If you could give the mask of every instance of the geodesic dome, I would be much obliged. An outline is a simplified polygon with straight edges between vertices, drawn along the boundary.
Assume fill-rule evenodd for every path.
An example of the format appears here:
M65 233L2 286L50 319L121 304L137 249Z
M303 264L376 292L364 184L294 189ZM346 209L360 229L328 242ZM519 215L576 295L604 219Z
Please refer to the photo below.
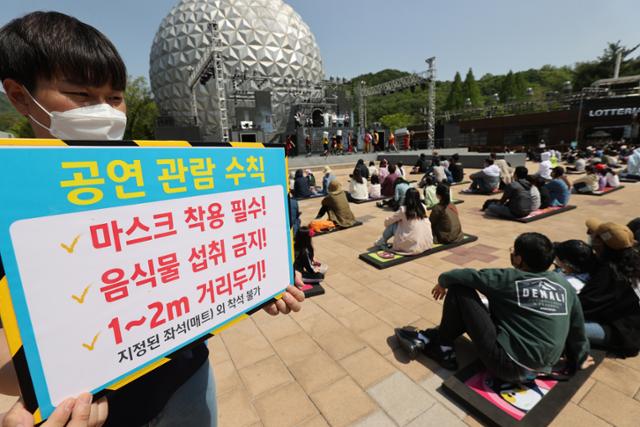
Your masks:
M269 76L281 92L289 84L312 86L321 82L324 76L321 55L314 37L309 28L292 8L281 0L181 0L163 20L154 39L150 56L150 73L151 87L162 115L173 116L179 122L187 123L191 116L191 95L188 83L188 77L212 41L208 29L208 24L217 23L220 34L226 76L243 71ZM205 136L218 135L217 95L213 81L205 86L198 84L197 95L198 117ZM286 96L276 91L272 93L273 112L282 111ZM276 129L286 117L274 117Z

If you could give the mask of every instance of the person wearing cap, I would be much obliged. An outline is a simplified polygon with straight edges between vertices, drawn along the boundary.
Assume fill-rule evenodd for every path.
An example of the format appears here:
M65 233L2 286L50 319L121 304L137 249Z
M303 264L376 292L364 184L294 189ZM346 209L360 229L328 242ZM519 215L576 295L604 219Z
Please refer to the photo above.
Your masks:
M329 191L329 184L336 179L335 175L333 175L332 170L329 166L325 166L323 170L322 189L322 193L323 195L327 195Z
M596 262L595 255L591 246L580 240L573 240L554 243L556 259L554 263L556 267L556 272L561 273L574 288L579 295L589 278Z
M336 180L332 180L328 187L328 194L322 201L322 206L315 219L321 219L325 214L328 215L328 219L334 223L339 227L345 228L353 226L356 222L355 217L350 208L346 194L342 188L341 184Z
M610 222L602 222L596 219L588 219L586 224L590 241L597 258L597 263L591 276L579 295L585 317L585 330L592 344L600 346L622 357L636 356L640 348L640 251L635 247L637 243L631 230L626 226Z
M580 193L589 193L594 192L599 190L599 179L595 171L595 167L590 165L585 167L586 175L572 182L575 192Z

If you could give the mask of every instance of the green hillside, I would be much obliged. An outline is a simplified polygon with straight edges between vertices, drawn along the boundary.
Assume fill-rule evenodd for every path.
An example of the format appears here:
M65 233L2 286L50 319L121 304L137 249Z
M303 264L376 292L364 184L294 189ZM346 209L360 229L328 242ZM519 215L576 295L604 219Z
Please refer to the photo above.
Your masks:
M15 110L6 97L5 93L0 92L0 131L8 131L17 123L21 120L21 115Z

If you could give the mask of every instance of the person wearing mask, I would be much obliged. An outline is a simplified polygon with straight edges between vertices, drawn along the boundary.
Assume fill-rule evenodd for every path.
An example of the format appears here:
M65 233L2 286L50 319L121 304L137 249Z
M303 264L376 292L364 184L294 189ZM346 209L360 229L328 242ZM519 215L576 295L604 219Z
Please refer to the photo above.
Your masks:
M463 182L464 177L464 169L462 164L460 161L459 156L456 152L451 158L449 166L449 170L452 176L453 183Z
M411 188L407 192L402 205L398 211L393 215L387 218L384 223L385 229L381 238L374 245L384 250L388 249L387 241L393 237L392 251L404 255L417 255L431 248L433 244L433 239L430 222L426 214L426 210L420 199L419 192L415 189Z
M436 186L436 195L438 199L438 203L433 208L430 215L430 219L434 243L447 244L461 241L464 236L461 225L457 208L451 201L450 187L446 184L441 183Z
M578 193L588 193L595 192L599 190L599 179L594 166L588 164L585 169L586 175L577 179L573 182L573 186L574 190Z
M369 193L367 181L362 177L360 173L360 169L356 168L351 178L350 183L349 192L347 196L348 200L352 202L357 201L365 201L369 199Z
M522 218L528 216L532 211L532 204L530 191L531 185L527 179L528 171L526 167L522 166L518 166L515 170L513 181L505 187L503 196L499 202L491 204L486 210L487 215L510 219L511 218Z
M495 191L498 190L500 182L500 169L494 164L492 159L489 158L484 161L484 168L480 171L470 175L472 181L468 191L484 194L490 194Z
M555 272L548 271L554 259L553 245L547 237L538 233L523 233L515 241L511 254L512 268L496 269L457 269L441 274L432 292L435 301L444 299L442 318L438 327L421 331L411 327L395 329L401 346L412 353L422 352L448 370L456 370L458 366L454 343L456 339L466 333L470 339L480 360L491 375L505 382L520 384L534 379L541 374L549 374L564 354L571 369L587 369L595 364L591 356L589 342L585 334L583 313L574 289L562 276ZM490 301L488 310L479 297L478 291Z
M366 180L370 179L369 178L369 168L364 164L364 160L360 158L357 162L356 166L354 168L354 172L351 174L355 173L355 169L360 171L360 175Z
M329 184L336 179L336 177L332 172L331 168L329 166L325 166L323 169L322 189L322 193L323 195L327 195L329 191Z
M301 199L312 197L316 194L315 189L313 190L310 188L308 179L304 175L303 170L299 169L295 171L294 186L294 197Z
M628 227L610 222L603 222L590 218L586 223L588 235L597 258L594 270L579 295L584 312L586 333L591 343L623 357L636 356L640 348L640 256L633 233Z
M570 196L570 186L571 184L564 175L564 167L559 166L552 169L552 180L544 185L547 190L548 190L550 198L550 206L555 207L562 207L568 204Z
M351 210L347 198L346 194L343 190L341 185L337 180L333 180L329 185L328 191L328 195L324 197L321 203L321 207L315 219L322 219L323 216L327 215L329 220L333 222L337 227L346 228L353 226L356 222L355 216Z
M541 160L537 174L539 176L547 181L551 180L551 171L553 167L550 160L552 155L548 152L543 152L541 155Z
M396 166L392 164L393 165L389 165L388 170L389 173L386 178L382 181L381 186L381 190L382 196L387 197L393 197L395 194L395 186L396 180L400 177L396 170Z

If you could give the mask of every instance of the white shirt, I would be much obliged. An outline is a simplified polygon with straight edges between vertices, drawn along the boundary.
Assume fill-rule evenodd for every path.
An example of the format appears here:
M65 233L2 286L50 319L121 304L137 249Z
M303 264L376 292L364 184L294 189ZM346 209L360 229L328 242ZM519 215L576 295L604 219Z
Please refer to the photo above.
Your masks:
M363 179L363 184L357 182L353 179L351 179L350 184L350 188L349 192L352 197L357 200L368 200L369 196L367 181Z
M369 189L369 197L372 198L380 198L381 196L381 185L379 184L370 184Z
M620 186L620 183L618 175L610 174L612 173L607 173L606 176L607 187L616 187Z
M500 172L501 172L500 168L497 165L493 164L483 169L483 173L488 176L495 177L500 177Z

